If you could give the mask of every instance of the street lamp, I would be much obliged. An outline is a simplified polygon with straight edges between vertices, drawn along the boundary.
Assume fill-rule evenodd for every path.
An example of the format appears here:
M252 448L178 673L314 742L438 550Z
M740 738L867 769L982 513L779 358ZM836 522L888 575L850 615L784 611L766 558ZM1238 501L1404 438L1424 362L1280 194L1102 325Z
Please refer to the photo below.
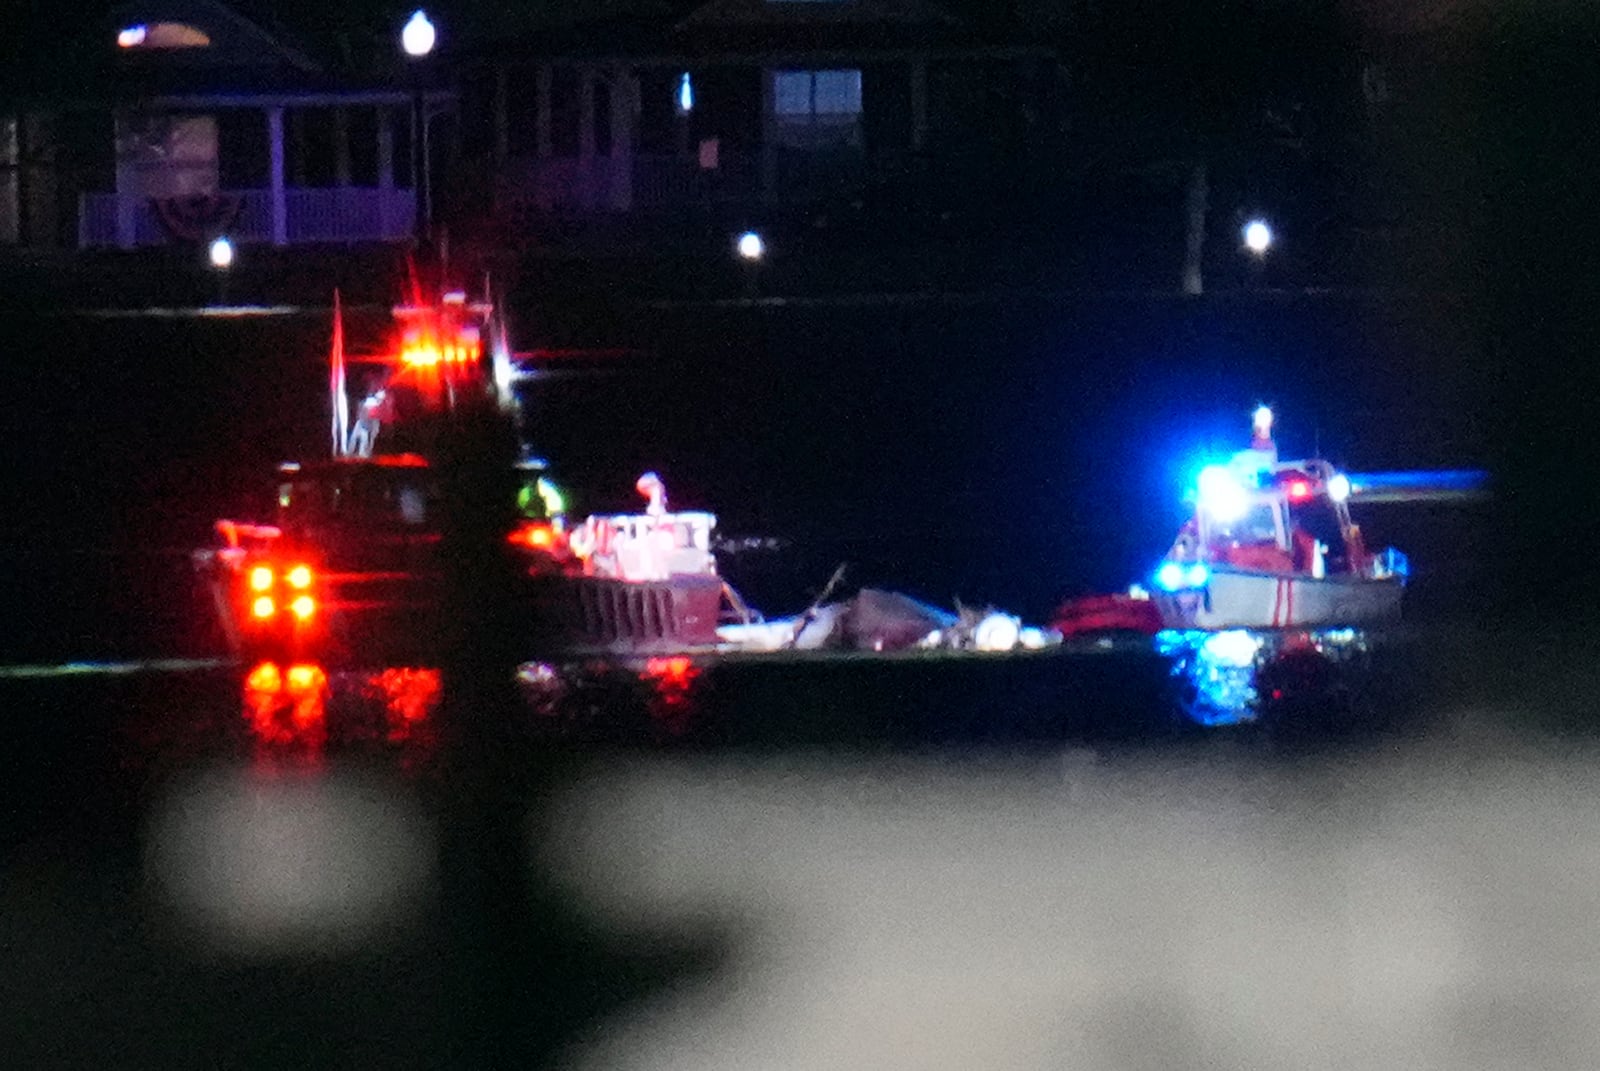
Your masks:
M209 263L216 273L218 281L218 305L227 304L227 281L229 272L235 260L235 251L231 240L226 236L219 236L212 241L208 248Z
M758 295L758 275L766 250L764 241L759 233L752 230L740 234L735 241L735 251L744 265L746 295L753 300Z
M412 68L413 106L411 149L413 186L417 203L414 213L415 233L419 246L427 241L431 227L431 185L429 177L428 124L425 116L423 82L421 64L433 50L437 37L436 29L423 10L417 9L403 26L400 37L401 47L405 54L417 63Z
M431 53L436 41L436 30L424 11L418 9L412 15L402 29L401 40L403 50L412 58L421 58Z
M1248 222L1243 229L1243 239L1245 247L1253 254L1258 257L1264 256L1272 245L1274 238L1271 228L1264 220L1258 218Z

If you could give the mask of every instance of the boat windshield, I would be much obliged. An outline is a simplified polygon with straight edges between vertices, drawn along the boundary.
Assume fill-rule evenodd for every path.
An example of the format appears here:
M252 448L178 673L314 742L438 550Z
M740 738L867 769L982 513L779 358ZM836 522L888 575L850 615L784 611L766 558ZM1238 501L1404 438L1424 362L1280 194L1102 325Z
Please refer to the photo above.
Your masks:
M286 481L279 488L280 518L286 527L318 527L331 526L367 529L421 530L437 526L439 488L428 471L384 469L323 474Z
M1334 570L1342 568L1345 561L1345 547L1340 521L1333 508L1325 499L1318 499L1291 507L1291 519L1296 529L1304 532L1327 548L1329 569Z
M1213 521L1214 534L1218 539L1243 545L1264 544L1278 544L1279 536L1276 510L1270 502L1253 505L1238 519L1230 522Z

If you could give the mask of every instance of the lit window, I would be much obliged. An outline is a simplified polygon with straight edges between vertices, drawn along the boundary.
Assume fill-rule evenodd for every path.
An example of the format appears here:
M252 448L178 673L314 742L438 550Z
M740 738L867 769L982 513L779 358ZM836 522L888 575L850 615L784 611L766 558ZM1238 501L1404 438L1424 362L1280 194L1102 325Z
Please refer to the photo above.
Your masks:
M778 72L774 78L774 109L776 114L782 116L806 116L811 114L812 75L808 72Z
M861 72L857 70L830 70L816 72L814 79L814 112L819 115L855 115L861 112Z
M861 70L855 69L814 71L782 71L774 73L773 88L774 113L787 121L809 121L815 118L855 118L862 111Z

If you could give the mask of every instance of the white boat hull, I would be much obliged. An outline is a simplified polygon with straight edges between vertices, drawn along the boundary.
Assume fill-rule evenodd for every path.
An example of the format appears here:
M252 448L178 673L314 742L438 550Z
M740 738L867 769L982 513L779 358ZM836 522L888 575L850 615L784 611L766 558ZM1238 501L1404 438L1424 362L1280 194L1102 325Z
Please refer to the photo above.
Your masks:
M1396 621L1400 616L1404 582L1400 577L1369 579L1347 576L1320 578L1213 567L1207 585L1201 589L1153 595L1165 628L1213 630L1239 628L1315 628L1370 625Z

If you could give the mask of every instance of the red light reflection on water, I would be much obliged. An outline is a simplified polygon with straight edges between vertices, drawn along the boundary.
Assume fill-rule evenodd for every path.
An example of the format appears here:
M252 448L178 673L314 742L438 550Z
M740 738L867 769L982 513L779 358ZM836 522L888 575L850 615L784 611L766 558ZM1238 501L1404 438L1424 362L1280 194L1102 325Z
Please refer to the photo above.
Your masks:
M673 656L648 659L639 678L652 687L651 716L662 728L673 734L680 734L688 728L694 713L692 693L695 682L703 670L688 656Z
M411 738L438 708L442 692L442 675L438 669L399 667L392 667L366 676L363 681L363 696L382 701L386 717L387 739L391 742L400 742Z
M441 672L437 669L393 667L377 671L329 675L322 666L307 664L281 666L266 661L249 670L243 684L243 714L253 741L274 751L293 750L320 753L334 734L339 744L355 744L366 741L426 746L430 740L431 716L438 708L443 689Z
M272 745L299 745L315 750L325 742L328 687L328 677L319 665L298 664L282 669L274 663L261 663L252 669L245 678L243 693L244 712L252 735L260 743Z

